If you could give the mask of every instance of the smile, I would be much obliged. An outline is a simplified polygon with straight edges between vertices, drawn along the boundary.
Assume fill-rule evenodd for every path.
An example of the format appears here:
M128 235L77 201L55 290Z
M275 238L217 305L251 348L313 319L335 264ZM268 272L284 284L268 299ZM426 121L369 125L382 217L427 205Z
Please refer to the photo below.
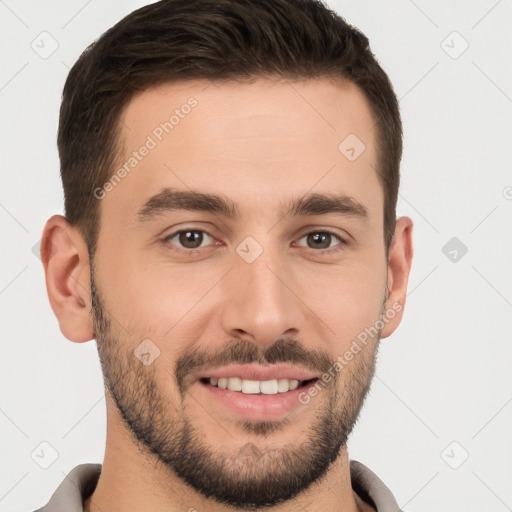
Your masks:
M255 380L243 379L239 377L231 377L227 378L206 378L202 381L215 387L232 391L239 392L246 394L255 394L274 395L280 393L285 393L298 388L311 381L310 380L298 381L300 380L286 378L266 380Z
M316 383L322 377L320 373L284 364L264 366L249 364L244 365L232 365L206 371L201 375L196 375L196 383L199 393L203 394L207 411L211 408L211 414L225 413L236 418L257 421L267 421L283 419L295 410L299 413L305 406L308 410L311 406L302 404L299 398L302 393L307 392L308 388Z

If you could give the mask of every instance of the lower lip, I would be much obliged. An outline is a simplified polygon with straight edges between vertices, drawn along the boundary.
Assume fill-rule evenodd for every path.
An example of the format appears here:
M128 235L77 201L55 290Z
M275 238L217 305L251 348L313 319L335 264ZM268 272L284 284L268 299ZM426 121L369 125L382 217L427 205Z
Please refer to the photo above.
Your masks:
M198 381L199 385L207 392L210 398L217 401L236 416L249 420L269 421L283 418L299 407L304 405L299 400L299 396L303 393L307 393L309 387L314 385L316 381L312 381L302 386L284 393L278 393L273 395L257 394L247 394L240 392L219 388L203 382Z

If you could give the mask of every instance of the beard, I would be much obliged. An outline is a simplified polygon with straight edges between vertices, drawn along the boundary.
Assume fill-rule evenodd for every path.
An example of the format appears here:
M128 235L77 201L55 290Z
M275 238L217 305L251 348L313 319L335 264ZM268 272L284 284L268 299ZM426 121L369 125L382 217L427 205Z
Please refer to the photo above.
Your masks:
M330 466L338 457L358 417L373 378L380 331L375 338L375 347L368 345L355 359L333 378L320 394L328 393L325 405L316 412L310 425L297 424L304 432L302 443L262 446L262 441L291 423L288 417L278 421L237 421L238 427L253 439L231 453L224 453L209 446L186 412L185 401L187 394L186 376L193 370L231 363L243 364L255 362L266 365L281 362L299 363L313 370L325 372L334 365L331 357L323 351L307 350L296 340L279 339L265 349L249 341L231 340L223 349L215 351L191 349L184 352L176 361L173 376L181 397L181 403L172 404L159 387L156 373L157 363L145 366L134 356L133 349L113 332L110 315L94 282L92 259L90 259L92 311L96 342L106 387L133 440L144 453L153 455L158 463L162 464L202 496L238 509L249 510L277 505L294 497L325 476ZM340 393L338 382L342 373L344 377ZM200 406L193 400L192 407Z

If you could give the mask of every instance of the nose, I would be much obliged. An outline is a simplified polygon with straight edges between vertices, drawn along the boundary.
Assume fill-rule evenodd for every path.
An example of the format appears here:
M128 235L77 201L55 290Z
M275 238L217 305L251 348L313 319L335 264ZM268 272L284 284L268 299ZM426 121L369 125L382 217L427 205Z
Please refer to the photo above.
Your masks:
M279 256L272 256L269 251L264 251L262 255L250 264L240 258L235 260L235 266L224 281L225 290L220 318L224 332L230 337L246 339L264 347L271 345L275 340L281 337L296 337L301 333L304 316L301 307L302 302L296 294L297 285L294 281L292 271Z

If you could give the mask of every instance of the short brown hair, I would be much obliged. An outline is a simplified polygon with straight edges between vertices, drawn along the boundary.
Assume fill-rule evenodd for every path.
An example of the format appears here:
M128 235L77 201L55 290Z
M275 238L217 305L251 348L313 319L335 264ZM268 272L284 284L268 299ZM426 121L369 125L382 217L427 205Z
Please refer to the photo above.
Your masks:
M397 99L389 79L371 52L367 38L319 0L162 0L134 11L111 28L85 50L70 71L64 87L59 122L58 143L65 200L65 213L70 224L78 227L83 235L90 253L94 255L99 230L100 204L93 191L107 181L120 154L118 119L135 92L168 82L198 79L244 81L260 77L279 76L289 79L328 78L343 78L357 85L369 101L377 127L376 136L379 162L377 171L384 191L384 239L387 252L395 230L400 163L402 148L402 127Z

